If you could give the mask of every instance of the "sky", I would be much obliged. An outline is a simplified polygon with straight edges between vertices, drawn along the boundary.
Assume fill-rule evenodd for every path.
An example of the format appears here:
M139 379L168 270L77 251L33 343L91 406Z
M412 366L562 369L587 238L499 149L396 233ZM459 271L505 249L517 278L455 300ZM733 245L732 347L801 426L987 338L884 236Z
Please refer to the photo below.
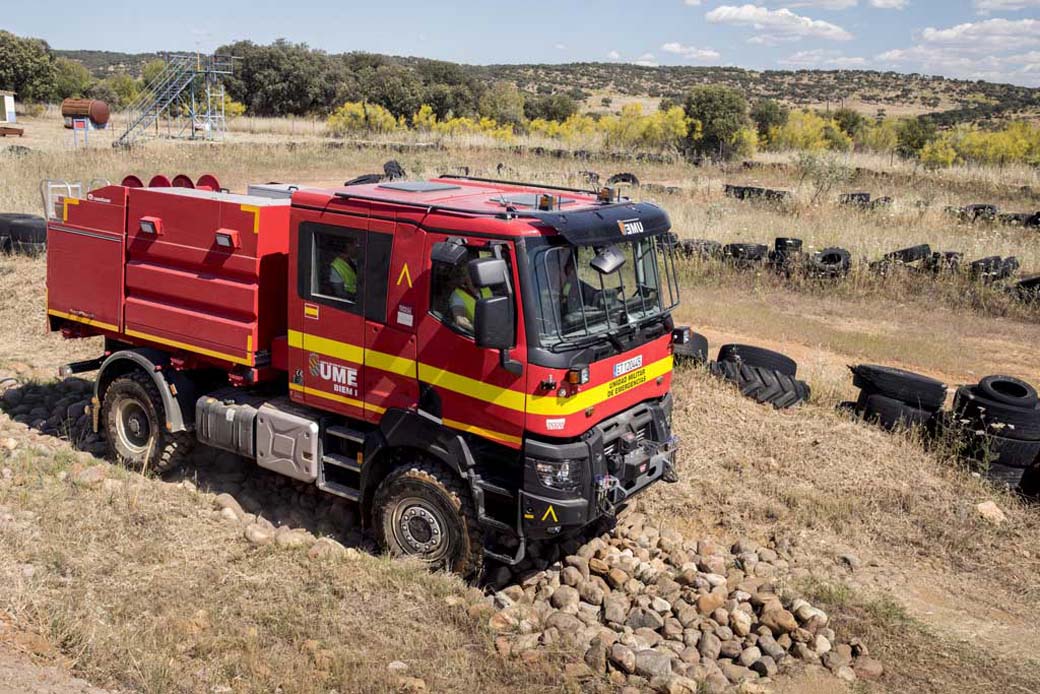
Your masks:
M473 64L514 63L623 62L651 65L737 66L752 69L871 69L922 73L1040 87L1040 0L600 0L594 3L565 0L528 0L509 4L485 0L387 0L359 2L348 0L222 0L212 3L153 3L140 1L110 0L90 4L89 11L65 13L59 22L47 3L18 3L0 18L0 29L42 38L58 49L97 49L128 52L189 49L207 51L242 38L265 44L280 37L331 52L363 51L426 57Z

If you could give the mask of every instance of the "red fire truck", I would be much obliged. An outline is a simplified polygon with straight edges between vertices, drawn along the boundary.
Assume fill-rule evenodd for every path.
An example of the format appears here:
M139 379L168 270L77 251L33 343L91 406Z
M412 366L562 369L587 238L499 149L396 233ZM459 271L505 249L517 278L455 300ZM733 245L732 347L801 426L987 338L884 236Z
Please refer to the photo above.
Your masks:
M593 191L457 177L325 188L258 186L245 195L227 192L210 176L196 185L181 175L172 186L161 176L144 186L134 177L81 194L56 196L48 226L48 314L50 328L69 338L105 336L104 353L96 359L65 366L65 374L97 370L92 413L116 460L161 472L176 466L197 442L234 452L264 467L358 503L363 517L390 553L417 555L435 566L471 575L488 556L514 565L523 559L527 541L563 536L611 514L629 498L657 480L675 480L670 387L673 353L689 340L688 328L676 329L670 315L679 298L667 213L654 204L628 201L611 188Z

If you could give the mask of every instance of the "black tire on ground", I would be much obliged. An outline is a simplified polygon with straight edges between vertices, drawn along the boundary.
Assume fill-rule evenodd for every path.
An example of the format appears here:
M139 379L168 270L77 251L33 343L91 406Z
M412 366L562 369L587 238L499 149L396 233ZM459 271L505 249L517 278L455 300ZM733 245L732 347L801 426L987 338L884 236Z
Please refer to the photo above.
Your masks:
M972 277L977 279L982 278L987 278L991 275L999 270L1003 262L1002 256L989 256L974 261L970 263L969 268Z
M1040 498L1040 465L1035 465L1025 470L1019 486L1020 491L1027 496L1036 498Z
M1030 441L1040 440L1040 406L1029 408L1022 408L989 399L979 393L977 386L962 386L956 390L953 405L953 411L956 417L979 429L983 429L988 433L1011 439Z
M765 259L768 253L768 248L765 244L745 243L731 243L723 246L722 251L724 256L733 260L739 263L756 263Z
M607 179L607 185L613 185L618 183L629 184L635 186L639 186L640 183L638 178L634 174L627 172L621 172L613 175Z
M783 354L763 348L740 344L728 344L721 347L717 358L718 362L738 362L746 365L774 370L791 377L797 376L797 363L789 357Z
M1040 300L1040 275L1035 275L1021 280L1015 285L1014 290L1015 294L1019 300L1027 302L1034 302Z
M106 436L109 449L115 461L134 469L163 473L175 468L183 462L193 447L196 437L190 432L168 432L165 427L166 418L160 394L152 378L143 372L137 371L116 378L107 386L101 405L101 424Z
M742 394L762 404L770 404L779 409L786 409L808 400L811 394L811 388L804 382L796 379L789 375L770 369L740 364L739 369L739 379L737 383L741 390Z
M803 246L803 239L786 237L777 237L774 241L774 251L778 254L788 255L800 253Z
M709 347L708 339L704 335L693 332L688 343L684 345L675 345L674 355L679 362L686 360L691 363L696 364L702 364L707 363Z
M864 420L869 421L875 421L888 431L900 428L927 427L935 412L913 407L900 400L875 392L863 390L857 404Z
M951 272L957 271L960 267L963 258L963 254L955 251L946 251L942 252L934 252L924 265L934 273Z
M854 385L866 391L902 401L913 408L927 410L934 412L943 406L946 396L946 386L942 382L932 378L900 369L878 365L863 364L851 367Z
M435 570L442 569L452 571L464 577L472 576L480 571L483 561L482 537L470 492L456 475L437 464L424 461L397 466L379 485L373 500L374 527L381 545L392 556L415 556Z
M1009 438L997 435L978 434L969 430L965 430L968 438L966 442L966 450L971 457L985 464L995 464L1007 467L1016 467L1022 469L1032 466L1040 457L1040 441L1026 441Z
M989 482L1000 488L1005 488L1015 491L1021 488L1026 471L1026 469L1018 467L1006 466L991 462L985 470L985 476Z
M1019 270L1021 265L1019 259L1014 256L1010 256L1003 259L1000 265L991 276L991 280L1003 280L1011 277Z
M886 260L892 260L907 263L911 263L928 258L931 254L931 247L927 244L922 244L887 253L882 257Z
M39 218L37 216L19 213L0 213L0 237L8 234L10 224L14 221L19 220Z
M1011 376L997 375L990 375L981 379L978 385L978 391L982 396L995 401L1018 407L1031 408L1036 407L1039 400L1037 390L1029 383Z
M4 255L12 253L11 241L6 231L2 231L4 232L0 232L0 255Z
M808 260L807 267L808 273L812 276L822 278L834 278L846 276L851 268L851 254L844 248L826 248L814 254Z
M682 254L686 257L713 258L720 256L722 249L722 245L717 241L702 239L689 239L681 242L680 246Z
M11 252L28 255L36 255L46 249L47 233L46 221L41 217L26 216L19 219L9 220L7 232L9 237Z

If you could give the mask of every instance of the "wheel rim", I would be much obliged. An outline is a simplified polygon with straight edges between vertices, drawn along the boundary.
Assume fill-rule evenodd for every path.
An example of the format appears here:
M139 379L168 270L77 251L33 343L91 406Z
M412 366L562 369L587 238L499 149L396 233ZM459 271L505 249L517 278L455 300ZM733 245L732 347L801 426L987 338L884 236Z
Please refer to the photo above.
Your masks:
M125 447L134 455L145 453L152 434L150 422L147 412L141 404L135 400L121 400L118 404L116 410L116 428L121 444Z
M402 499L395 507L391 519L392 529L395 541L405 554L419 556L427 561L434 562L444 558L447 554L448 544L446 535L447 523L441 511L427 500L415 497Z

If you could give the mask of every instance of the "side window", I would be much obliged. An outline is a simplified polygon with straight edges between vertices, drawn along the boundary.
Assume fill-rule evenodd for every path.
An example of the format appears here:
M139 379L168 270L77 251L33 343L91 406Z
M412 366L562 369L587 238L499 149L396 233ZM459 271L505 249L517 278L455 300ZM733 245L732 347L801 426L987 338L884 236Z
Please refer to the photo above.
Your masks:
M467 256L455 265L433 261L431 275L430 313L451 328L469 337L474 335L474 319L476 303L479 299L506 294L505 286L479 289L474 287L469 277L468 261L479 258L493 257L493 252L487 247L467 247Z
M331 305L344 310L361 314L365 272L365 232L325 224L303 223L300 228L300 257L299 290L302 297Z

